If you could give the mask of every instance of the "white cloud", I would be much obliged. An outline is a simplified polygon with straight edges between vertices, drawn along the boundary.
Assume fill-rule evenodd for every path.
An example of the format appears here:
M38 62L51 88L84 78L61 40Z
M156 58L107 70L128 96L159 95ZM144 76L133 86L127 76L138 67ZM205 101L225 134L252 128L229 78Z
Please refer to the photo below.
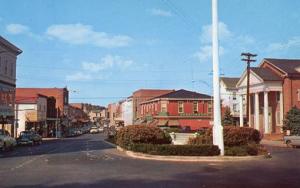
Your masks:
M69 81L86 81L99 79L103 79L108 77L110 72L108 71L111 70L124 70L129 67L133 64L133 60L126 60L118 56L107 55L100 59L100 62L89 62L85 61L81 63L82 69L82 71L71 74L66 76L66 80ZM108 70L104 72L101 72L101 74L98 73L101 71L105 71L103 70Z
M194 57L198 58L200 62L207 61L210 59L211 59L212 53L212 46L210 45L204 45L206 46L202 46L199 51L194 54ZM219 55L223 55L224 53L224 48L221 46L220 45L219 51Z
M164 10L155 8L153 9L152 10L151 8L150 13L155 16L170 17L174 15L169 11Z
M52 25L47 29L46 34L51 37L56 38L65 42L72 44L91 44L100 47L110 48L117 47L129 46L133 39L131 37L124 35L111 35L104 32L100 32L94 31L92 26L88 25L84 25L79 23L77 24L70 24Z
M77 73L69 75L66 76L66 80L69 81L84 81L91 80L92 78L92 76L91 75L80 72L77 72Z
M279 51L287 50L293 47L300 47L300 36L295 36L297 37L294 37L290 39L286 42L282 43L272 43L268 45L267 50L268 51L270 52Z
M237 35L229 29L228 25L220 21L218 26L219 32L219 41L220 39L219 53L220 57L229 51L236 50L240 51L244 49L250 45L252 45L255 43L255 39L253 37L246 35ZM195 53L192 55L197 58L198 58L201 62L210 60L212 55L211 43L212 37L212 29L211 25L204 25L202 28L200 36L200 41L202 45L199 50Z
M133 61L131 60L125 60L123 59L119 56L106 55L105 57L101 58L101 59L99 63L89 62L83 62L82 64L82 68L87 71L95 72L99 72L99 71L108 69L112 68L117 69L121 69L123 70L133 64Z
M210 43L211 43L212 37L212 26L210 25L206 25L202 27L200 38L200 41L205 44ZM233 33L229 30L227 25L225 23L221 22L220 21L218 26L219 32L219 39L221 40L225 40L231 38L233 35Z
M21 34L26 34L26 33L28 34L30 29L28 28L30 27L20 24L10 24L6 26L6 30L8 33L16 35Z

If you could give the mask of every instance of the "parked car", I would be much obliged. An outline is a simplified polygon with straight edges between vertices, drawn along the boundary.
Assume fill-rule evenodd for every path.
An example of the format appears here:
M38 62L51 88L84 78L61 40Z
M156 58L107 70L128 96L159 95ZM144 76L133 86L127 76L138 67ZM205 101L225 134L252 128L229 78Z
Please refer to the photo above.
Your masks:
M300 145L300 135L295 135L291 136L284 136L284 143L287 144L288 147L299 147Z
M17 143L20 145L28 145L41 144L42 142L42 137L40 135L33 131L22 131L17 139Z
M90 129L90 133L93 134L99 133L99 129L97 127L93 127Z
M0 150L1 148L4 152L5 151L9 149L13 149L17 144L16 140L12 137L10 135L8 131L0 129Z
M104 127L99 127L98 130L100 133L104 132Z

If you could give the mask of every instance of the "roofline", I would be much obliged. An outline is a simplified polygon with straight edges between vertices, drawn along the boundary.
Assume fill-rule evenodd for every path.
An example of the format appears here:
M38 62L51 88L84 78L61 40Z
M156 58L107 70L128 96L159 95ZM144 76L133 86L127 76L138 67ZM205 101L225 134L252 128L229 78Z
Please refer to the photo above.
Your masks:
M0 35L0 42L2 42L2 44L14 52L18 55L22 53L23 51L13 44Z
M152 100L145 101L139 104L144 104L153 102L158 101L166 100L170 101L174 100L179 101L187 101L185 100L192 101L196 101L209 100L213 100L213 97L209 98L156 98Z
M273 64L269 61L267 60L268 58L264 58L259 65L260 68L261 66L264 62L266 62L270 65L274 67L285 74L285 76L289 74L288 73L284 71L277 66ZM271 59L275 59L277 58L269 58ZM278 60L280 60L280 59L276 59Z

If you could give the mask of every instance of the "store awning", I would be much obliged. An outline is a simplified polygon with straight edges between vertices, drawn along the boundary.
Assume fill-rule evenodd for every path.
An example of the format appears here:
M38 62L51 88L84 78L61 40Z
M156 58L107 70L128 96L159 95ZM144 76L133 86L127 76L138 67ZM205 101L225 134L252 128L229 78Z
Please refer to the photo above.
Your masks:
M157 125L160 126L166 126L168 122L168 120L159 120Z
M168 126L180 126L180 124L178 120L169 120L168 122Z

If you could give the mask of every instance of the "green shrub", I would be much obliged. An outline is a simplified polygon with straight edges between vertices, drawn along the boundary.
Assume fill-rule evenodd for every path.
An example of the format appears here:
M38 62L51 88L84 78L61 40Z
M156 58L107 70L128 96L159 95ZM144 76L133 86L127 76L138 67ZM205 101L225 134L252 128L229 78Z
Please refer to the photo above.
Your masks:
M116 143L122 147L126 148L131 145L134 144L138 143L159 144L170 144L171 142L171 137L166 133L159 128L158 127L142 125L131 125L122 128L117 132L116 139Z
M260 150L261 146L257 144L251 144L247 145L239 146L225 147L225 155L228 156L245 156L249 155L254 156L260 154Z
M189 138L188 143L188 145L197 145L208 144L212 144L212 138L204 134L202 135L198 135L197 137L193 137Z
M284 122L283 130L288 131L286 130L290 130L290 134L293 135L300 135L300 109L299 109L295 106L296 107L292 107L286 114Z
M227 146L240 146L249 144L253 143L257 144L259 143L261 139L259 131L255 129L247 127L239 127L229 126L225 126L224 128L223 126L224 141L224 145ZM209 143L207 144L212 143L212 129L208 129L204 135L200 138L197 137L193 139L195 140L190 141L191 144L196 143ZM199 139L199 141L193 141L196 140Z
M218 146L210 145L176 145L164 144L160 145L150 144L132 144L128 149L132 151L137 152L145 153L155 155L167 155L194 156L216 156L220 154L220 150L219 150Z

